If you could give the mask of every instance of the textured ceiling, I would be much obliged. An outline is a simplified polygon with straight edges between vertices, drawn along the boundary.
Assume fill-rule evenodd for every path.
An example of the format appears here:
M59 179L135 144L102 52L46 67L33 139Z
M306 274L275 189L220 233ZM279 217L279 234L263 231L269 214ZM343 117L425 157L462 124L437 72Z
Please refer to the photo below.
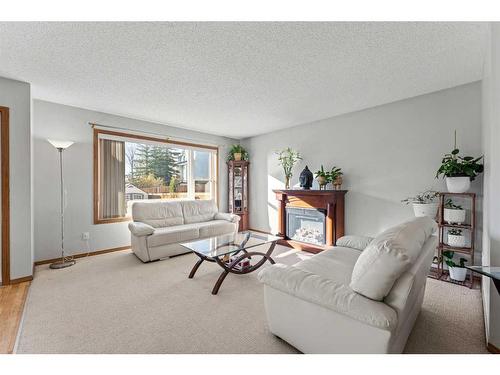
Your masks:
M0 23L0 75L30 82L35 98L237 138L252 136L410 97L482 79L483 49L486 43L487 27L486 23L354 23L350 22L304 23Z

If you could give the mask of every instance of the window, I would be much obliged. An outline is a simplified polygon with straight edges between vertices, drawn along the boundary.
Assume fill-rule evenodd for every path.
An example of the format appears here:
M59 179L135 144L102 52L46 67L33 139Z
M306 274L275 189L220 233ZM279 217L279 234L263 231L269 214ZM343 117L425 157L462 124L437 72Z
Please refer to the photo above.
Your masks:
M218 152L217 147L199 145L98 129L94 129L94 220L95 224L129 220L131 215L131 206L134 201L151 199L162 200L191 199L212 199L217 200L217 164Z

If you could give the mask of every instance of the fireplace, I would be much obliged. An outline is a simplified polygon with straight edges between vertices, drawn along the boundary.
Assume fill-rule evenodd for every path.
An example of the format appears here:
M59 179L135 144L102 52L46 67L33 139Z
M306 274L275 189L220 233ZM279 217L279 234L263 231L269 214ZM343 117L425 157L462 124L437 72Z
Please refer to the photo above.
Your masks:
M308 208L302 208L286 207L286 219L287 237L295 241L316 245L323 246L326 244L326 210L322 209Z
M346 190L318 190L279 189L273 190L279 203L278 210L278 236L283 237L278 243L298 249L316 253L335 244L338 238L344 236L344 197L347 192Z

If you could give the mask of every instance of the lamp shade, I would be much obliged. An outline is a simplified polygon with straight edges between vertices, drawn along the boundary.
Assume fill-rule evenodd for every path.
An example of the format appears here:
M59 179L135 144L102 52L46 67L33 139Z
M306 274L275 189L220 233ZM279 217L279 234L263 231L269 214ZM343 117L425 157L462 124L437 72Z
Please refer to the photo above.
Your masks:
M47 139L48 142L52 144L55 148L60 149L65 149L71 146L74 142L70 141L64 141Z

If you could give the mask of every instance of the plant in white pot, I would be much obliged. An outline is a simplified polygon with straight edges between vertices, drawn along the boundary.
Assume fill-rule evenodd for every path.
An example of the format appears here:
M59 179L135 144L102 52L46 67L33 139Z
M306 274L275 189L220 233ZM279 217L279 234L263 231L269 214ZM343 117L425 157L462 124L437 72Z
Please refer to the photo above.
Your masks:
M447 199L444 205L444 211L443 215L446 222L450 224L456 224L460 225L465 222L466 214L466 210L460 205L454 204L452 199Z
M441 174L446 180L446 185L449 192L454 193L465 193L470 187L470 182L474 180L478 175L484 171L484 165L479 163L483 159L483 155L477 158L470 156L463 157L459 155L459 150L456 146L456 131L455 134L455 146L451 153L445 155L442 159L442 163L437 172L435 177L438 178Z
M439 204L436 199L439 194L438 192L431 190L427 190L412 197L408 197L400 202L407 204L412 204L415 216L418 217L427 216L435 219Z
M447 243L449 246L456 247L465 247L465 237L462 233L462 230L460 229L453 228L448 231L447 239Z
M468 260L462 257L459 261L459 264L457 264L453 261L454 253L453 251L444 251L443 256L448 267L449 271L450 278L456 281L462 282L465 281L467 270L465 267L465 264Z

